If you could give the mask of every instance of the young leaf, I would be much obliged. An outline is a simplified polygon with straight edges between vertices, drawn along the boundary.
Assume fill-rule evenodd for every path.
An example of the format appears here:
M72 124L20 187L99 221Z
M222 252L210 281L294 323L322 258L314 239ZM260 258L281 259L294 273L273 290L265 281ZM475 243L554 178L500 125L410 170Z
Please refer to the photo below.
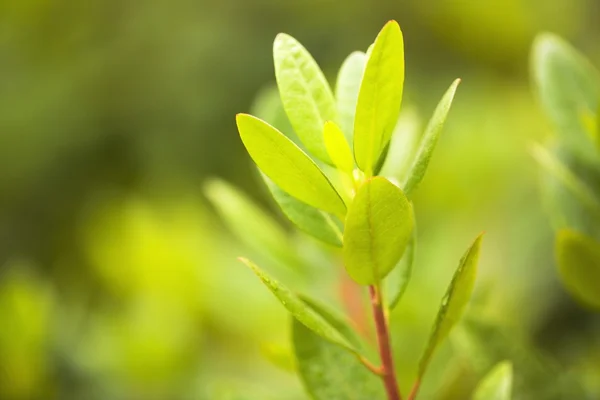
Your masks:
M306 49L294 38L285 34L278 34L274 42L274 61L276 78L284 108L296 133L309 152L319 159L327 163L331 163L326 150L321 133L324 123L329 120L335 120L337 116L335 100L328 83L318 65Z
M283 212L290 221L302 231L328 244L338 247L342 247L342 234L341 229L334 217L329 214L319 210L304 203L291 196L284 191L263 174L262 175L264 180L272 196Z
M375 177L368 180L360 187L348 211L343 243L343 256L345 267L349 275L357 282L364 285L376 284L388 274L400 260L409 241L414 224L412 207L406 197L400 189L383 177Z
M425 351L419 363L418 378L422 378L427 367L436 348L448 335L453 327L460 318L471 296L475 281L477 271L477 267L483 234L480 234L460 260L459 265L454 275L450 285L443 299Z
M414 159L413 163L410 169L403 187L408 196L419 184L422 180L425 174L445 121L451 106L457 87L461 79L456 79L451 85L438 104L428 124L420 144L418 152Z
M309 329L330 342L339 345L356 354L356 350L340 332L315 311L304 303L300 298L289 289L271 277L248 259L242 258L238 259L251 269L291 314L296 319Z
M222 180L215 179L206 183L204 189L206 195L228 227L236 237L252 249L264 255L271 257L288 266L300 266L301 262L288 244L286 232L275 220L244 194L234 187ZM252 234L248 235L249 230Z
M328 153L335 166L342 171L348 173L352 173L354 166L354 162L351 150L342 131L340 129L334 122L329 121L324 124L323 132L325 145Z
M364 52L356 51L348 56L343 63L338 74L335 92L335 96L337 103L339 126L344 133L349 143L353 143L353 134L355 114L359 91L367 57Z
M497 364L480 382L473 395L473 400L509 400L512 398L513 370L512 364L506 360Z
M397 123L394 129L390 143L389 151L382 169L378 175L396 179L400 182L405 182L408 171L412 164L413 158L416 154L421 137L422 131L422 123L416 109L412 107L403 107Z
M394 309L404 295L412 274L412 270L416 251L416 237L417 231L415 222L406 250L399 263L389 275L386 280L387 290L387 306L390 311Z
M593 112L597 109L600 96L600 74L586 59L569 44L555 35L546 33L537 37L533 45L532 60L532 71L540 103L548 117L556 127L557 134L560 138L571 150L575 150L579 154L593 158L597 155L594 146L590 146L590 141L580 117L582 112Z
M372 51L367 61L358 96L354 125L354 152L356 163L368 176L372 174L375 164L379 159L381 153L388 143L398 118L402 99L404 76L404 52L403 37L399 26L396 21L390 21L384 27L376 38Z
M238 114L236 120L240 136L248 152L261 171L286 192L300 200L312 206L334 214L338 216L344 216L346 209L345 204L328 179L314 162L297 146L280 132L262 120L247 114Z
M600 242L575 231L567 229L563 229L557 233L556 242L556 254L559 272L562 280L567 288L576 298L584 303L597 309L600 309Z
M380 379L369 371L358 359L355 355L337 345L330 343L314 333L296 320L292 321L292 336L297 362L298 372L305 387L314 400L348 400L381 399L385 398L385 393ZM318 307L317 312L335 328L344 335L353 336L354 332L348 327L346 323L323 307ZM313 308L313 303L306 303Z

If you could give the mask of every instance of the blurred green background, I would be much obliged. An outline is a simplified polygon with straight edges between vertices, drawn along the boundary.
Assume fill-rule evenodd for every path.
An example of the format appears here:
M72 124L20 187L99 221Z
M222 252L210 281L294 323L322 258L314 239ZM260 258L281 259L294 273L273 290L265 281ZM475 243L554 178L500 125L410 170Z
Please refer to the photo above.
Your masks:
M560 33L600 66L600 3L593 0L384 1L170 0L0 0L0 399L226 399L231 400L306 399L296 377L274 366L263 355L265 342L286 345L289 322L284 309L234 257L254 254L227 230L202 195L203 183L215 175L233 183L280 218L242 147L235 128L234 114L249 111L257 92L275 81L270 48L277 32L290 33L308 48L332 82L344 57L355 49L365 50L388 19L397 19L404 32L407 68L404 107L414 109L425 122L453 78L463 78L447 124L425 180L415 197L420 243L413 279L402 305L391 315L402 388L408 387L442 295L461 254L478 232L487 231L475 299L463 325L439 353L423 385L422 399L461 399L492 363L506 358L515 361L515 372L538 392L551 383L577 377L565 391L525 398L573 398L581 386L600 397L600 320L574 302L557 281L553 257L553 234L539 196L538 168L527 152L530 144L552 134L534 99L529 81L528 58L533 37L542 30Z

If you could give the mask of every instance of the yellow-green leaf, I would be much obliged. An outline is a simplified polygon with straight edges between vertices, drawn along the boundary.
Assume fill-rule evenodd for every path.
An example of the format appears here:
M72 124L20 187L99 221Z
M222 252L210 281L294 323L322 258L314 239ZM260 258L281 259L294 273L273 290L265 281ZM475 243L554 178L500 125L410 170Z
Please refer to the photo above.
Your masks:
M452 280L442 301L425 351L420 361L418 373L419 378L422 377L437 347L448 335L460 318L470 299L474 287L483 234L481 234L476 239L461 259Z
M248 259L240 258L239 260L251 269L291 314L296 319L309 329L325 339L333 343L341 346L354 353L357 351L339 331L320 315L302 301L299 296L273 278Z
M388 276L385 281L386 287L386 303L389 310L393 310L401 300L407 288L411 278L416 251L416 241L417 237L416 220L405 252L398 264Z
M582 302L597 309L600 309L600 242L578 232L564 228L557 233L556 242L556 254L559 272L563 282L572 295Z
M238 114L236 120L240 136L248 152L261 171L286 192L307 204L342 217L346 210L345 204L328 179L319 168L302 150L283 134L262 120L247 114Z
M510 400L512 397L513 371L512 362L504 361L499 363L481 380L476 389L473 396L473 400Z
M345 267L349 275L357 282L364 285L376 284L388 274L396 265L401 258L409 241L414 224L412 206L404 194L399 188L383 177L375 177L367 180L359 189L348 211L343 241L343 256Z
M352 153L343 133L337 125L332 121L327 121L324 126L323 131L325 145L328 153L335 166L339 169L350 174L353 170L354 164Z
M354 125L354 152L356 163L367 175L371 175L381 153L389 141L399 114L402 98L404 78L404 52L403 37L397 21L389 21L378 35L374 43L372 51L367 61L359 92Z
M329 120L335 120L337 116L335 99L329 85L320 68L306 49L295 38L282 33L276 36L273 47L276 78L284 108L293 127L295 132L311 154L327 163L331 163L326 150L321 132L325 122Z
M419 184L422 180L425 174L436 145L452 103L457 87L461 79L456 79L451 85L438 104L427 126L420 143L419 149L410 169L403 187L408 196Z
M338 74L336 85L335 94L337 105L339 125L341 129L344 133L349 143L353 143L353 135L355 115L359 91L367 57L364 52L356 51L348 56L343 63Z

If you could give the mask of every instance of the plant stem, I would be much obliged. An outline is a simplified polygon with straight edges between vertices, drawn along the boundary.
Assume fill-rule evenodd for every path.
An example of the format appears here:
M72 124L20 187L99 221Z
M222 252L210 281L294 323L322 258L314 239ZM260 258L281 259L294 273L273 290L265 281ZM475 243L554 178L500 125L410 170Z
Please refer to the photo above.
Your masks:
M414 385L408 398L408 400L416 400L417 395L420 385L421 381L419 377L414 384Z
M378 344L381 361L381 375L387 394L389 400L401 400L401 396L395 374L388 325L384 312L380 291L375 285L370 285L369 289L371 300L377 335Z

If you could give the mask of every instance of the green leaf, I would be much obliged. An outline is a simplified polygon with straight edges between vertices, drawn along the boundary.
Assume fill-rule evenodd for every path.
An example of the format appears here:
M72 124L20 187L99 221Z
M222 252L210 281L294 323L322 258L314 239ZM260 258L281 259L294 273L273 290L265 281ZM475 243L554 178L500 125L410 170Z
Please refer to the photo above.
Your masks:
M297 320L309 329L330 342L339 345L352 352L357 353L355 347L334 327L320 315L307 305L299 296L270 276L251 261L245 258L239 258L239 260L251 269L291 314Z
M239 190L224 181L218 179L214 179L207 182L204 187L205 194L233 234L250 248L266 256L272 257L288 266L297 266L300 262L289 245L288 237L284 229L269 215L254 202ZM247 232L252 232L251 236Z
M250 156L261 170L266 175L284 191L302 201L312 206L334 214L341 217L345 214L346 210L345 204L328 179L319 168L302 150L283 134L262 120L247 114L238 114L236 120L240 136Z
M358 360L357 356L340 347L325 340L307 328L295 319L292 324L292 336L297 362L298 371L302 382L313 399L318 400L346 400L385 399L385 394L380 378L372 373ZM341 333L351 336L355 335L345 322L321 306L313 309ZM315 307L315 303L307 303L310 307Z
M262 174L264 180L272 196L287 218L302 231L328 244L338 247L342 247L342 228L333 216L317 209L291 196L281 189L266 176Z
M558 137L573 151L588 158L594 158L598 155L594 146L590 146L590 140L580 116L585 112L596 112L600 96L600 74L584 57L569 44L556 35L546 33L538 36L534 42L532 56L532 72L540 103L547 116L555 126Z
M323 131L325 145L328 153L335 166L340 170L348 173L352 173L354 166L353 156L347 141L343 133L335 123L331 121L327 121L324 126Z
M539 145L534 145L531 150L532 155L544 169L561 183L591 212L596 215L596 217L600 216L600 202L591 189L573 172L547 149Z
M448 335L461 316L470 299L475 282L477 271L477 265L480 253L481 245L483 234L480 234L460 260L458 267L443 299L425 351L420 361L418 375L420 379L423 376L426 369L436 348Z
M417 152L422 132L422 123L415 108L403 106L397 123L391 138L389 151L384 164L379 175L395 179L400 182L405 182L408 171L412 164L413 159Z
M364 285L376 284L388 274L396 265L401 258L409 241L414 224L412 207L407 198L399 188L383 177L375 177L367 180L359 189L348 211L343 243L343 256L345 267L349 275L357 282Z
M386 303L389 310L393 310L400 301L406 290L411 277L416 250L416 239L417 231L415 222L411 236L404 254L398 265L394 269L388 276L386 280L387 290ZM413 221L415 219L413 213Z
M297 40L284 33L278 34L274 42L274 58L276 78L284 108L296 133L309 152L319 159L327 163L331 163L326 150L321 132L325 122L329 120L336 120L337 116L335 100L329 85L318 65L309 53Z
M437 143L450 108L458 85L461 79L456 79L451 85L438 104L427 126L424 134L421 140L420 146L403 186L405 193L410 194L421 182L425 174L434 150Z
M563 282L568 290L581 302L597 309L600 309L600 242L575 231L567 229L563 229L557 233L556 242L556 256L558 264L559 273Z
M349 143L353 143L353 135L355 115L359 91L367 58L364 52L356 51L348 56L343 63L338 74L335 92L335 96L337 103L338 117L341 130L343 131Z
M354 153L356 162L360 169L370 176L376 163L379 159L381 153L388 143L398 118L402 99L404 76L404 52L403 37L397 21L389 21L378 35L374 43L373 49L367 61L359 92L354 124Z
M474 393L473 400L510 400L512 397L513 371L512 362L504 361L497 364L480 382Z
M260 346L260 350L265 359L269 361L274 366L285 372L296 372L296 368L294 356L291 347L277 343L269 342L263 342Z

